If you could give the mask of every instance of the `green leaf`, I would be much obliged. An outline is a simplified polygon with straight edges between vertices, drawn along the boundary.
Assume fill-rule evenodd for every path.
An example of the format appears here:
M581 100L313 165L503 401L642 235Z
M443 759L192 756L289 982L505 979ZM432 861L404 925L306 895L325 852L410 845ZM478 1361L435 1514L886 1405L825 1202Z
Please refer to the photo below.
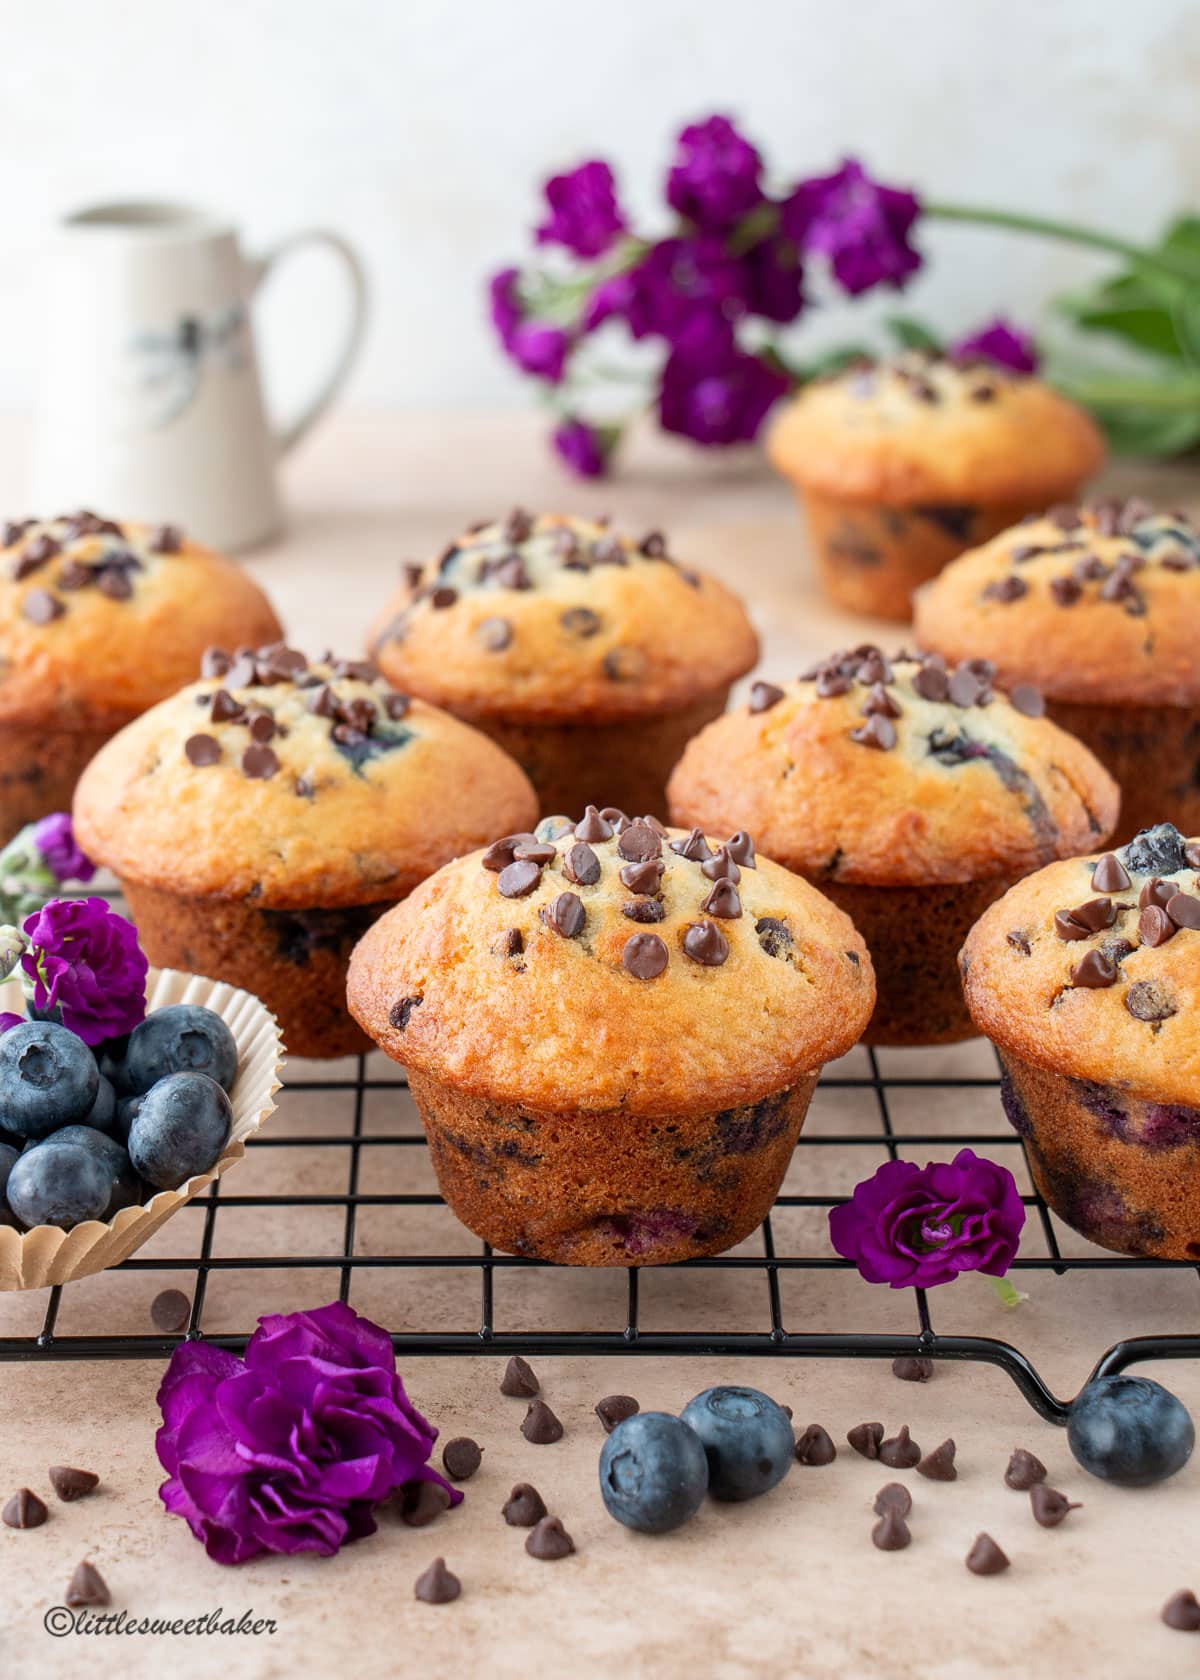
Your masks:
M1170 223L1158 247L1164 250L1200 256L1200 216L1189 214L1183 214Z
M1200 442L1200 411L1177 413L1159 413L1145 410L1128 409L1096 412L1096 417L1103 429L1114 453L1145 458L1168 458L1185 453Z
M1178 335L1174 313L1186 289L1177 283L1164 284L1159 278L1149 282L1143 275L1123 274L1086 291L1063 295L1055 300L1055 309L1082 330L1102 332L1136 346L1177 361L1185 358L1185 351Z
M886 318L884 323L885 327L901 348L906 349L939 351L943 343L926 325L916 318L903 315L893 315Z
M787 363L777 350L772 353L783 371L788 372L800 383L837 373L856 361L877 359L877 354L871 347L861 344L851 344L835 348L803 364Z

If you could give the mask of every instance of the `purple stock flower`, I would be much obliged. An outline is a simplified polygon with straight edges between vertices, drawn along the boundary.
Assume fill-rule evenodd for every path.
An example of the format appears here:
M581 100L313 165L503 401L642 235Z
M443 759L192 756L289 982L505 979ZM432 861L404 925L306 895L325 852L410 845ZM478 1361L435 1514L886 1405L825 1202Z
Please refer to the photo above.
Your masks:
M570 345L566 332L544 322L526 319L518 290L519 270L510 267L495 274L489 282L490 311L493 324L507 354L524 371L552 383L561 382Z
M536 230L537 244L560 244L582 258L596 258L608 250L625 227L625 222L617 204L614 177L609 165L599 160L590 160L568 173L552 177L543 188L551 214Z
M553 435L554 449L561 459L578 477L591 478L603 476L607 463L606 451L603 438L596 429L578 418L568 418L557 427Z
M961 339L951 347L949 354L952 359L964 362L982 358L1019 373L1031 374L1037 371L1039 363L1037 348L1032 336L1022 331L1002 317L997 317L973 333Z
M21 967L34 984L34 1007L42 1011L58 1010L62 1023L91 1046L129 1032L145 1018L145 985L148 965L131 922L112 911L104 899L90 897L82 899L52 899L22 924L30 945L21 959Z
M582 326L588 332L615 314L623 317L635 339L658 334L673 342L685 334L699 317L735 318L744 312L747 276L742 262L728 254L718 239L703 235L695 238L672 237L655 243L636 266L603 282L592 294L584 311Z
M923 1168L910 1161L887 1161L873 1176L857 1185L850 1201L829 1211L829 1230L835 1251L853 1261L867 1282L888 1283L892 1288L929 1287L954 1280L961 1272L975 1270L1002 1277L1016 1253L1026 1213L1011 1172L963 1148L950 1164L932 1163Z
M763 200L760 182L762 160L757 150L741 135L727 116L715 115L705 121L685 127L678 137L675 160L668 174L666 196L671 207L697 227L723 233Z
M509 267L496 273L489 282L490 311L493 324L501 341L505 343L522 320L523 311L518 292L519 269Z
M427 1463L438 1433L407 1399L388 1334L337 1301L316 1311L262 1317L242 1359L202 1342L184 1342L174 1352L157 1396L164 1422L156 1437L158 1457L169 1478L159 1490L167 1512L183 1516L215 1562L237 1565L262 1553L333 1555L344 1544L375 1532L374 1507L407 1482L427 1479L446 1489L453 1505L463 1498Z
M789 389L786 376L738 347L731 328L718 317L696 322L673 348L663 371L659 407L662 427L708 447L753 440L772 404Z
M12 1012L0 1012L0 1034L22 1023L27 1018Z
M79 846L75 838L70 814L59 812L41 819L33 827L33 841L45 865L60 883L73 880L85 883L91 880L95 873L95 866Z
M786 234L805 250L828 256L837 282L853 296L882 283L897 288L921 265L921 259L906 238L920 211L918 200L911 192L891 188L871 180L857 160L847 159L836 173L801 182L783 208L782 225Z
M754 246L743 260L746 302L750 312L779 323L790 323L800 314L804 304L802 263L796 246L787 237L773 236Z

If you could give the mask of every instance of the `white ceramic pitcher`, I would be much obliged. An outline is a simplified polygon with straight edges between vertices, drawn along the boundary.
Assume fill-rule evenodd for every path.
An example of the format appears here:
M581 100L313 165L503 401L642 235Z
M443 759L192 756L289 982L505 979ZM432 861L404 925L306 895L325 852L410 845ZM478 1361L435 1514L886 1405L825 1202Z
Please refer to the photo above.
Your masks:
M366 285L362 266L348 243L329 231L308 229L288 237L258 260L244 257L232 224L188 205L168 202L117 202L77 211L60 223L50 285L48 330L35 449L31 511L43 517L85 506L112 517L174 523L198 539L225 550L245 548L274 534L282 523L276 471L278 458L304 435L336 395L352 365L366 322ZM298 416L276 433L264 414L250 310L255 292L286 254L312 242L326 246L342 259L352 294L349 322L327 376Z

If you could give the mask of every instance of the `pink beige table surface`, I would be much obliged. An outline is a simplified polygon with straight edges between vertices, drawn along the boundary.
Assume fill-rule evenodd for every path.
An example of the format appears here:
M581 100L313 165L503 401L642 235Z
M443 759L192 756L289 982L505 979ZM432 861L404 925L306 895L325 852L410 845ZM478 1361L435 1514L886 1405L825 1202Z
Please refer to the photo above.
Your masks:
M974 1680L983 1677L1171 1680L1200 1673L1200 1637L1165 1629L1158 1612L1171 1591L1200 1587L1200 1457L1165 1487L1128 1493L1090 1479L1072 1462L1063 1433L1039 1421L1002 1372L942 1364L928 1385L897 1382L886 1363L644 1358L538 1360L545 1397L567 1427L561 1443L532 1446L518 1433L524 1405L499 1395L500 1357L405 1360L408 1392L445 1435L472 1434L486 1450L462 1507L422 1531L385 1519L378 1534L330 1561L263 1559L236 1571L217 1567L156 1499L157 1362L0 1365L0 1499L26 1483L49 1499L52 1518L37 1531L0 1530L0 1677L90 1674L275 1677L702 1677L706 1680ZM637 439L623 475L608 485L572 486L545 453L532 417L341 418L319 435L290 468L291 530L250 562L301 647L357 652L364 626L405 560L434 551L466 522L514 505L610 511L621 524L667 530L675 553L717 570L746 595L764 637L764 675L787 676L830 647L875 637L894 647L897 632L834 612L817 597L789 497L752 456L711 460L648 437ZM827 1469L796 1468L768 1498L733 1508L708 1504L686 1530L657 1539L624 1532L603 1513L596 1482L602 1431L591 1407L614 1390L674 1412L703 1386L738 1380L758 1385L834 1434L840 1456ZM1075 1390L1102 1349L1124 1335L1200 1329L1200 1283L1193 1273L1022 1274L1029 1298L1014 1311L1001 1306L985 1282L967 1277L936 1295L938 1329L1015 1339L1062 1395ZM956 1439L960 1479L946 1486L903 1473L914 1499L911 1548L885 1555L870 1545L872 1496L890 1476L848 1449L845 1430L866 1418L908 1425L924 1448ZM42 1622L83 1556L97 1565L129 1617L270 1617L277 1630L255 1636L50 1636ZM508 1328L563 1329L622 1323L623 1274L501 1272L496 1305ZM912 1299L839 1272L784 1275L783 1323L793 1330L912 1330ZM477 1313L474 1277L376 1270L357 1275L351 1303L391 1328L471 1328ZM697 1323L761 1326L761 1277L696 1271L644 1275L641 1323L654 1330ZM336 1272L215 1273L202 1326L212 1332L245 1329L259 1312L318 1305L334 1291ZM60 1333L147 1332L151 1297L186 1274L105 1275L65 1291ZM230 1214L218 1240L226 1254L337 1253L341 1209ZM575 1538L577 1554L556 1564L532 1560L499 1510L515 1480L532 1480ZM319 1149L260 1150L237 1169L229 1189L321 1192L333 1168ZM1018 1444L1045 1460L1051 1484L1084 1503L1059 1529L1041 1530L1001 1474ZM997 1125L992 1094L921 1092L896 1117L897 1129L939 1133ZM362 1252L444 1252L446 1211L360 1216ZM817 1093L809 1127L834 1131L872 1125L870 1093ZM24 429L0 427L0 511L23 516L24 507ZM1118 469L1105 487L1187 501L1198 488L1185 472ZM277 1123L302 1135L348 1123L327 1097L295 1093ZM464 1582L460 1600L437 1608L413 1600L413 1579L439 1553ZM978 1043L895 1063L892 1071L988 1072L987 1048ZM45 1468L65 1461L102 1475L95 1497L66 1506L50 1498ZM962 1561L979 1531L989 1531L1013 1560L1005 1575L976 1579ZM396 1190L431 1186L423 1150L394 1150L378 1169ZM158 1235L150 1254L194 1256L202 1216L183 1212ZM826 1150L825 1182L846 1189L878 1163L872 1151ZM38 1328L45 1299L0 1296L0 1336ZM821 1252L823 1215L789 1209L776 1238ZM364 1131L417 1125L407 1095L392 1094L366 1113ZM1200 1367L1147 1367L1200 1414ZM1088 1248L1061 1229L1066 1253Z

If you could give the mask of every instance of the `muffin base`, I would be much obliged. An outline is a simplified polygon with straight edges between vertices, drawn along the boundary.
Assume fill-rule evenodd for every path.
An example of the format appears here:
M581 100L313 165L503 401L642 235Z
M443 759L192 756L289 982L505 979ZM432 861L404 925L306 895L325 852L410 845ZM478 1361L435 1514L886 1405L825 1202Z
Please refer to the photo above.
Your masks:
M1038 508L1028 502L978 505L890 507L796 491L806 520L820 583L827 597L848 611L900 621L911 619L911 594L969 548L981 545Z
M92 756L128 721L120 717L87 729L0 722L0 847L25 825L57 811L70 811L76 783Z
M1200 834L1200 709L1170 706L1106 705L1047 701L1047 713L1053 721L1082 740L1118 781L1122 794L1120 821L1110 846L1122 845L1141 829L1166 820L1174 823L1186 835Z
M374 1046L348 1014L345 1003L347 970L351 951L367 927L392 905L386 902L335 909L283 910L260 909L240 901L192 898L132 882L121 883L145 953L155 966L176 968L233 984L257 996L277 1017L288 1055L324 1060L364 1052Z
M893 1046L951 1043L979 1035L964 1003L957 957L970 929L985 909L1011 887L1018 877L1003 877L958 884L887 887L812 880L819 889L849 915L867 943L876 972L878 1003L861 1041L867 1044Z
M628 1111L551 1113L464 1095L447 1083L410 1069L409 1085L422 1117L441 1191L449 1207L472 1232L504 1252L576 1266L648 1266L716 1254L737 1245L763 1221L777 1196L819 1076L819 1069L757 1103L720 1111L697 1110L644 1121Z
M725 710L730 690L727 685L692 702L689 706L660 714L635 716L620 721L575 724L525 723L493 715L460 712L464 719L485 733L519 763L537 791L542 815L581 816L589 803L611 805L631 814L666 815L666 782L689 739Z
M1082 1236L1108 1250L1124 1254L1194 1261L1200 1258L1200 1110L1148 1102L1113 1087L1078 1080L1034 1066L1006 1052L999 1052L1003 1071L1002 1099L1008 1119L1023 1140L1036 1188L1053 1211Z

